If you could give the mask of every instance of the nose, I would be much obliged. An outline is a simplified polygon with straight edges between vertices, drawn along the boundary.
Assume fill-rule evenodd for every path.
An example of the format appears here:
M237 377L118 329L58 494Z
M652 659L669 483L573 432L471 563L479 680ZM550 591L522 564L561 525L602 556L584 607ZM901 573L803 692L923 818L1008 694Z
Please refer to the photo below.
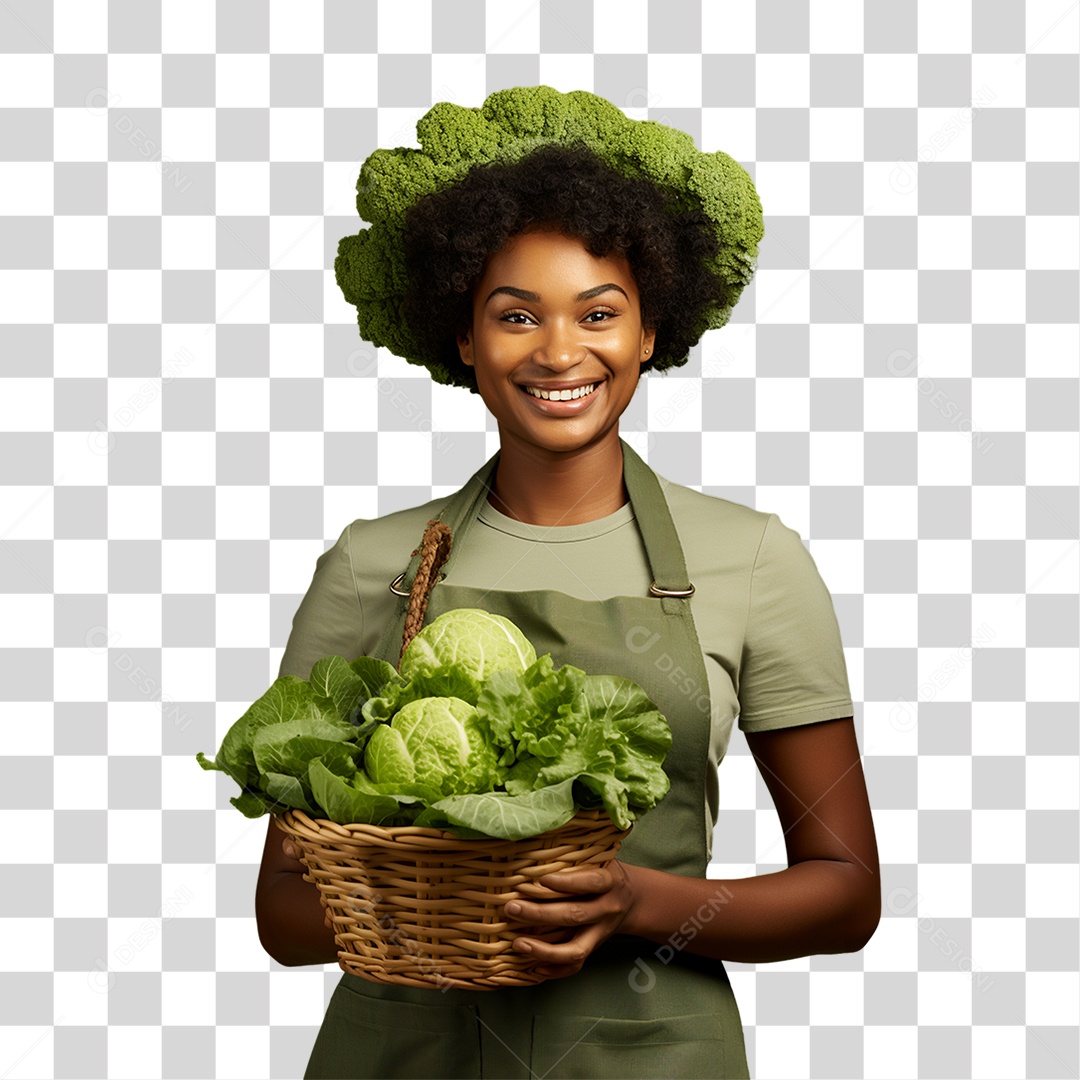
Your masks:
M545 333L537 344L534 357L538 363L560 371L577 365L584 359L587 350L579 338L576 324L571 320L556 319L548 320Z

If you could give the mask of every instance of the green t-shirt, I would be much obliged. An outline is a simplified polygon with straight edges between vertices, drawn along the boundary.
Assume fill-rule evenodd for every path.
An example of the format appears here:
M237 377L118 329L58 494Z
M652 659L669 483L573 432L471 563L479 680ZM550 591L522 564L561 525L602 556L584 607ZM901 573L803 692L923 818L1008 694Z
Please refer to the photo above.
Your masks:
M697 590L690 602L704 657L712 708L712 733L705 799L710 834L719 806L717 767L726 753L734 721L745 732L770 730L854 715L845 660L831 596L799 534L783 524L777 515L708 495L659 476L684 552L688 573ZM603 600L615 595L647 595L651 578L644 548L629 502L612 514L589 523L545 527L518 522L485 503L466 543L456 550L445 582L500 590L555 589L584 600ZM279 672L307 678L315 660L334 653L351 659L374 651L399 600L387 586L406 567L428 524L450 497L445 496L377 519L359 519L344 528L335 544L318 558L312 582L296 613Z

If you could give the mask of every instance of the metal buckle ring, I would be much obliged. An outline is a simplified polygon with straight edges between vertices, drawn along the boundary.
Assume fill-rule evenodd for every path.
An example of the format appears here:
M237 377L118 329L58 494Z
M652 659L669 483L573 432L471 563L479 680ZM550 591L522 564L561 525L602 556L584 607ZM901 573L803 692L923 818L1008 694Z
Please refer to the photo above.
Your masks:
M406 597L410 596L410 590L403 590L399 588L405 577L407 571L403 571L390 583L389 588L391 592L397 595ZM445 575L440 573L435 583L436 585L444 579Z
M650 586L649 591L652 596L661 597L666 597L687 598L693 595L695 591L695 586L691 582L688 589L684 590L668 590L660 588L654 580Z

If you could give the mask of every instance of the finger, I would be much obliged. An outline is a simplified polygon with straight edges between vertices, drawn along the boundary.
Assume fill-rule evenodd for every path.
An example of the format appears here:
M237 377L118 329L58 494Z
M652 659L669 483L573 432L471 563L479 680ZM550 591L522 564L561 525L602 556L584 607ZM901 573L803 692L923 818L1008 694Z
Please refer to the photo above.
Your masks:
M596 922L615 911L615 906L605 897L568 901L513 901L504 906L504 915L512 921L528 925L577 927Z
M560 871L545 875L537 879L540 884L557 891L588 894L596 894L606 892L614 886L616 878L607 868L583 868L579 869Z
M535 969L545 980L550 980L564 978L579 973L582 968L582 964L567 965L547 964L537 965Z
M547 942L536 938L522 937L517 939L514 944L515 951L523 952L545 964L564 966L579 969L587 958L606 936L606 931L598 926L593 925L583 929L568 942L558 943Z

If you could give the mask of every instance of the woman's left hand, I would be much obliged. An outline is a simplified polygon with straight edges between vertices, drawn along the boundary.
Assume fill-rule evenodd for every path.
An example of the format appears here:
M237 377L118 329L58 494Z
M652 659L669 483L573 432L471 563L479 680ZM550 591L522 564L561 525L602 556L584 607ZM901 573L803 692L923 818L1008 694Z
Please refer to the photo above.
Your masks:
M535 901L515 900L504 906L505 915L516 922L539 926L567 926L580 928L568 942L553 944L524 934L515 940L514 949L544 961L540 972L550 978L560 978L579 972L590 954L619 928L633 907L636 895L633 878L636 867L614 859L606 868L567 870L537 878L540 884L568 895L566 899L556 898Z

